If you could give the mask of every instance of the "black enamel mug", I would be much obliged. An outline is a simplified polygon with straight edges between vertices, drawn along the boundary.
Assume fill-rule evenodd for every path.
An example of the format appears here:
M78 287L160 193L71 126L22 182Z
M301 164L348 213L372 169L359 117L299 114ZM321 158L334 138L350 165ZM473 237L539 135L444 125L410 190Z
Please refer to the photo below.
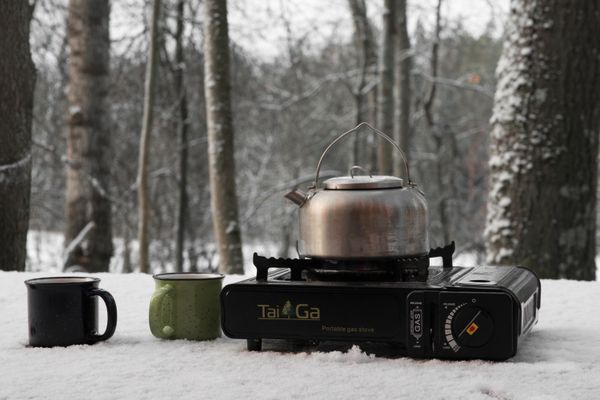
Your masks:
M98 287L100 279L88 277L51 277L33 279L25 281L28 292L29 345L42 347L65 346L79 344L90 344L109 339L115 332L117 320L117 310L115 301L110 293ZM107 327L103 334L98 334L98 297L102 298L107 308Z

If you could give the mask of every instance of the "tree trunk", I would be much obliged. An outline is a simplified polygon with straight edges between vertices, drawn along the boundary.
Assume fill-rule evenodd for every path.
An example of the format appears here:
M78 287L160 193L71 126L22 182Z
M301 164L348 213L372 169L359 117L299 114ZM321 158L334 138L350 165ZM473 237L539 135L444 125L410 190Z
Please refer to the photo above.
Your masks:
M186 227L188 239L187 253L189 266L189 272L198 272L198 260L199 256L196 248L195 237L195 232L192 224L186 224ZM186 209L187 213L187 218L189 221L189 207Z
M149 238L148 238L150 219L150 200L148 184L148 172L151 132L153 121L153 109L155 93L155 84L158 59L158 25L160 10L160 0L153 0L153 7L150 25L150 42L148 48L148 57L146 69L145 84L144 109L140 145L138 172L138 230L139 252L139 260L140 272L147 273L150 271L149 259Z
M124 222L123 227L123 253L122 251L123 262L122 273L129 273L133 272L131 260L130 237L130 230L127 222Z
M435 178L439 193L436 203L432 208L437 208L440 226L440 232L442 243L446 244L451 241L451 223L447 205L449 201L449 194L446 179L448 163L448 154L445 154L444 137L444 132L440 125L442 125L435 122L433 106L435 102L437 91L437 86L435 80L438 74L439 47L440 43L441 25L441 12L442 0L438 0L436 8L436 14L434 35L434 39L431 50L430 65L432 80L427 96L423 104L423 110L425 118L425 123L429 135L431 135L434 145L434 150L436 155Z
M209 153L209 168L213 225L219 256L219 270L224 273L243 273L243 262L236 190L234 152L234 134L232 121L229 52L229 44L226 0L206 0L205 5L205 92L207 111L207 122Z
M0 4L0 24L2 31L0 38L0 53L2 57L0 64L0 240L2 247L0 254L0 269L25 271L26 245L29 218L31 168L31 130L35 68L31 59L29 40L30 24L32 9L27 1L19 0L2 0Z
M94 227L86 238L73 254L80 254L80 257L71 257L72 261L90 272L108 271L113 249L111 226L111 203L108 196L110 184L110 133L108 129L108 120L107 104L110 42L109 35L109 17L110 9L108 0L69 0L67 27L68 44L70 49L68 97L69 107L67 145L68 163L66 193L66 220L65 242L67 246L79 234L90 221L94 223Z
M179 105L178 135L179 153L179 191L177 225L176 231L175 262L176 271L183 272L183 256L187 215L188 199L187 184L188 166L188 130L189 126L187 97L184 82L184 77L185 63L183 49L184 13L185 0L178 0L177 7L177 23L175 37L176 44L175 55L175 89L178 97Z
M394 137L404 151L409 163L411 146L410 141L411 80L412 58L410 41L407 28L406 0L399 0L397 6L397 14L396 19L398 36L397 40L397 44L394 85L395 89L394 94L395 117L394 132ZM396 157L394 160L394 172L396 176L401 176L406 173L401 160Z
M371 122L371 118L369 114L369 100L365 101L365 97L372 94L376 90L371 89L368 94L364 92L370 81L376 80L375 72L377 67L377 55L373 35L372 28L367 15L366 5L364 0L348 0L349 7L352 15L354 28L354 43L360 55L359 62L359 71L360 69L358 84L354 90L355 110L355 124L357 125L366 121ZM353 164L357 164L368 161L367 146L366 136L362 135L353 135Z
M393 136L394 114L394 56L396 31L395 26L396 4L396 0L385 0L384 5L383 18L382 41L379 68L378 107L378 128L385 133ZM390 175L393 173L392 152L392 146L380 137L377 142L378 144L378 170L381 175Z
M600 3L596 1L544 1L522 0L512 1L509 27L497 71L498 79L492 123L490 155L491 180L486 231L488 262L496 264L522 264L534 269L541 278L595 279L597 159L600 116Z

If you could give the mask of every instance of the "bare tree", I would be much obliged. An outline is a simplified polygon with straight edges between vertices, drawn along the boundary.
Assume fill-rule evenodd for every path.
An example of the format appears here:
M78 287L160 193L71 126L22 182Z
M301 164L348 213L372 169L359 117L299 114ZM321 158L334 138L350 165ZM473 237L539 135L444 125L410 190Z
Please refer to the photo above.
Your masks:
M353 36L355 45L359 54L359 75L356 87L352 90L355 102L355 124L358 125L362 122L371 120L371 112L369 105L375 102L369 98L375 96L377 59L377 51L373 35L373 30L367 15L367 10L365 0L348 0L349 6L353 20L354 30ZM353 135L353 164L358 164L365 156L365 136L361 135Z
M33 10L27 1L17 0L0 1L0 24L2 31L0 38L0 53L2 57L0 64L0 135L0 240L2 247L0 254L0 270L25 270L26 244L29 221L30 188L31 172L31 132L35 68L31 59L29 39L31 15Z
M410 122L411 98L411 82L412 56L410 40L407 28L407 19L406 6L407 0L398 0L396 14L397 34L394 85L394 101L395 113L394 136L404 151L406 157L410 159L411 142L410 144L411 126ZM398 176L404 172L402 164L400 160L394 159L394 173Z
M205 5L205 95L206 99L210 182L213 226L219 254L219 271L226 273L243 273L243 262L235 177L234 146L234 136L231 107L231 94L229 52L229 39L226 0L206 0Z
M450 218L447 206L449 202L449 192L445 177L447 173L445 159L453 160L452 156L448 157L444 144L444 139L448 139L453 143L453 133L444 128L435 120L433 106L436 99L439 56L441 25L441 10L442 0L438 0L436 8L436 18L433 42L431 47L430 68L432 77L430 86L423 104L423 109L426 128L434 143L434 150L436 155L435 166L435 177L439 193L437 201L437 206L443 243L449 243L451 240L451 227ZM452 149L456 146L450 146Z
M108 128L107 104L110 42L109 35L109 19L110 9L108 0L69 0L67 27L67 34L70 51L68 70L69 81L68 90L69 113L68 118L67 152L68 160L66 190L66 216L65 243L70 250L67 265L76 264L91 272L108 271L113 249L111 226L111 203L107 194L110 183L110 132ZM87 235L79 236L90 222L92 227ZM76 238L80 241L74 246L71 245Z
M488 262L496 264L521 264L531 267L543 278L563 278L591 280L595 278L598 133L600 127L600 3L596 1L579 2L512 0L509 26L497 71L498 79L492 123L490 158L491 177L486 232Z
M179 116L178 125L179 165L179 194L177 216L175 258L175 263L176 271L183 272L183 254L185 238L186 225L186 221L188 217L188 193L187 188L188 166L188 131L189 127L187 98L184 78L185 64L183 46L184 20L184 12L185 0L178 0L177 5L177 19L175 37L176 46L175 53L175 61L174 72L175 88L178 99Z
M158 57L158 26L161 3L161 0L153 0L150 27L150 40L148 48L148 59L146 67L144 110L140 143L138 170L138 225L139 259L140 272L146 273L150 271L149 258L149 239L148 235L150 219L150 198L148 190L148 172L151 132L153 121L153 110L155 94L155 84L157 71Z
M393 134L394 120L394 56L396 36L396 0L385 0L383 14L383 26L379 67L378 104L378 126L380 130L389 134ZM392 147L384 140L378 139L378 172L385 175L390 175L393 173L392 152Z

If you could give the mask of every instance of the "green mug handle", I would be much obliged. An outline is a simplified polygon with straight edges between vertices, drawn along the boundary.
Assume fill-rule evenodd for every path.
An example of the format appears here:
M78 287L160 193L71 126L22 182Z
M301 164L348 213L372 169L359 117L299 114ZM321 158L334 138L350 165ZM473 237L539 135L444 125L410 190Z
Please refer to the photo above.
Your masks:
M175 314L176 310L175 303L175 289L172 285L166 284L155 291L151 298L149 312L149 323L152 334L159 338L169 339L174 337L175 333Z

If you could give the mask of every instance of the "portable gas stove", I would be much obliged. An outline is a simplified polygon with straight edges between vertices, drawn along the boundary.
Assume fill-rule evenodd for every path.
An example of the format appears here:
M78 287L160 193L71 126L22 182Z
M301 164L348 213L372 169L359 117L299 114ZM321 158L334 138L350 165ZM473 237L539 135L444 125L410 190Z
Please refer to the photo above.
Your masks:
M434 249L421 257L351 261L332 261L313 259L274 259L254 255L254 263L257 269L256 277L226 286L221 292L222 328L227 337L247 339L248 350L261 350L263 339L282 339L290 343L312 343L339 342L363 345L378 343L390 346L400 355L423 358L472 359L504 360L516 354L518 344L537 321L541 295L540 282L534 273L523 267L460 267L452 265L453 243L443 248ZM443 267L429 267L430 257L443 257Z

